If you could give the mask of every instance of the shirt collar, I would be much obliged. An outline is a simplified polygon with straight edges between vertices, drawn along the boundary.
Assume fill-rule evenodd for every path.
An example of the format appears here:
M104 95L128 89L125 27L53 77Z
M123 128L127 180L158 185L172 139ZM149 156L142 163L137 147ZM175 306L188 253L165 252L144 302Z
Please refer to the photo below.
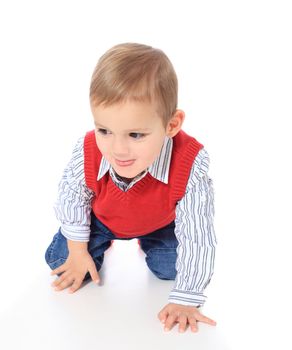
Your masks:
M173 139L171 138L165 137L164 143L158 157L148 169L148 171L151 175L151 176L160 181L166 184L168 183L169 171L170 164L173 145ZM97 178L98 181L108 172L111 166L109 162L102 156L102 157Z

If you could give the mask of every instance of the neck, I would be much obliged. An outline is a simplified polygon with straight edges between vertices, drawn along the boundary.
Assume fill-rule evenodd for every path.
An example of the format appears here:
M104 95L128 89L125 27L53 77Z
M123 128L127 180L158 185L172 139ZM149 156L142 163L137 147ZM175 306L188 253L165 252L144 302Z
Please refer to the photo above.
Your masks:
M117 178L121 180L127 184L129 184L136 178L142 175L145 171L145 170L140 173L139 174L132 178L123 177L116 173L114 169L115 174L117 177Z

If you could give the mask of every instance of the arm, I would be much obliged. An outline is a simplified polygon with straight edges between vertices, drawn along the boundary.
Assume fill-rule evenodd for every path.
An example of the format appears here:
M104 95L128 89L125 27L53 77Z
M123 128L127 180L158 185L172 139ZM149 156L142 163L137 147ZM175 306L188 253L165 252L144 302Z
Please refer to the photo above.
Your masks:
M84 156L83 145L84 139L82 136L78 141L74 148L72 156L68 164L63 173L58 189L58 196L54 206L56 217L61 222L61 233L70 241L89 242L91 217L91 201L94 195L94 194L86 185L84 171Z
M52 271L52 275L62 275L52 284L56 290L61 290L71 285L69 292L74 292L80 287L86 273L89 272L93 280L97 283L100 279L93 261L87 249L89 239L90 231L91 200L94 194L90 189L88 189L85 183L83 168L84 164L83 145L83 138L78 140L73 152L72 157L64 172L61 180L59 184L59 189L58 198L55 204L55 209L56 215L61 223L61 232L67 238L67 242L69 253L68 257L65 263L56 269Z
M165 328L170 329L177 320L180 324L180 331L184 331L187 324L189 323L193 332L197 330L196 323L199 321L214 325L216 323L199 313L198 307L202 306L206 299L204 291L211 279L213 273L216 241L213 225L214 209L214 201L212 181L207 174L209 163L209 158L207 153L203 148L198 155L195 161L191 171L185 195L178 204L176 210L176 224L175 233L179 243L177 250L178 254L176 267L177 269L177 275L174 287L169 297L169 303L159 314L159 319L165 323Z

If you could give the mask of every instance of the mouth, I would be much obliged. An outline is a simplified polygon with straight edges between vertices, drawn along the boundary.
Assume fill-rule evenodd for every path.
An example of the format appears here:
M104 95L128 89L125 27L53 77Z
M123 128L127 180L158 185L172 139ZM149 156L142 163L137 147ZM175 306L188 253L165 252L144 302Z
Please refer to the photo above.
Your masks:
M116 159L115 158L115 162L118 166L123 167L131 166L135 161L136 160L129 160L123 161Z

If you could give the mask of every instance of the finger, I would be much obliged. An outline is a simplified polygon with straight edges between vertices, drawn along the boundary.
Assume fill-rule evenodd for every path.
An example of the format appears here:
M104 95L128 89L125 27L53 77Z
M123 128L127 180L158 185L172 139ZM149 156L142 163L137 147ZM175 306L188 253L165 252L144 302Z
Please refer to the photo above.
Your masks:
M187 319L186 315L181 315L179 318L179 332L183 333L184 332L185 332L187 324Z
M197 322L196 318L194 317L189 317L188 321L192 332L196 332L198 331Z
M72 284L74 280L74 279L71 275L66 277L55 287L56 292L57 291L58 291L62 290L66 288Z
M165 322L165 325L164 330L167 331L171 330L174 325L176 322L177 316L175 315L170 314L167 318Z
M159 318L160 322L165 323L165 321L168 315L168 310L167 312L166 308L163 308L158 314L158 320Z
M67 271L65 272L59 277L54 281L53 281L51 285L54 287L58 286L61 283L67 278L68 278L69 274L69 272Z
M202 314L198 314L196 317L198 321L211 325L215 326L216 325L216 321L213 320L207 317Z
M70 295L72 293L73 293L79 289L83 281L82 279L76 279L73 283L69 290Z
M95 264L93 264L92 267L89 268L89 272L92 279L94 283L99 283L100 281L100 277L98 272L97 271Z

